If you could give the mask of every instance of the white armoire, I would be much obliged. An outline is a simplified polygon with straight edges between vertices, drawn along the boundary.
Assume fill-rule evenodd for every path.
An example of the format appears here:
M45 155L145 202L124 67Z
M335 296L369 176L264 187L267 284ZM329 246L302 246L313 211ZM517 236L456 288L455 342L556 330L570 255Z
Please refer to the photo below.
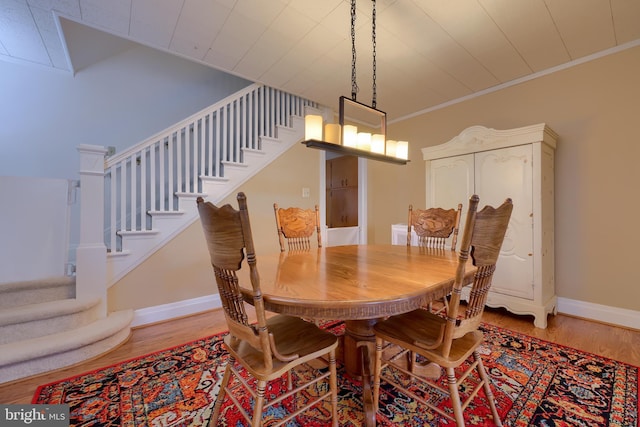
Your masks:
M554 156L557 138L557 134L543 123L509 130L497 130L479 126L469 127L446 143L422 149L426 167L426 207L451 208L462 202L461 234L464 226L470 195L477 194L480 199L479 210L485 205L499 206L506 198L512 198L514 207L497 266L487 304L491 307L503 307L514 313L533 315L535 327L546 328L548 313L557 313L554 274Z

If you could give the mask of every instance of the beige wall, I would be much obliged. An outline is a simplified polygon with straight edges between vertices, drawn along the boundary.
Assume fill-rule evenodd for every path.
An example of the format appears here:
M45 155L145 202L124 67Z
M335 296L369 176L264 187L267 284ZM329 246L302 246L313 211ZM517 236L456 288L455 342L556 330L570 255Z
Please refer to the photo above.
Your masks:
M425 205L425 171L421 148L446 142L469 126L480 125L497 129L508 129L544 122L560 135L556 155L555 208L556 230L556 294L565 298L640 311L640 287L636 284L634 250L640 233L634 225L640 202L636 196L640 175L640 138L637 130L640 119L640 46L625 51L397 123L389 124L389 136L410 141L410 162L406 167L369 161L368 176L368 238L370 243L390 243L390 224L406 222L407 204ZM204 240L196 223L109 290L109 310L148 307L207 295L214 292ZM319 152L298 145L241 188L247 194L257 252L277 250L272 204L275 200L282 205L312 205L318 202ZM311 187L311 199L301 199L302 186Z
M555 235L556 287L558 296L587 302L640 311L640 288L637 284L635 251L640 233L634 225L640 205L637 195L640 182L640 139L638 128L640 117L640 46L527 82L416 117L390 126L389 131L394 137L411 141L410 164L406 169L381 166L372 167L370 189L375 189L375 198L370 205L370 218L377 242L389 242L389 223L405 222L406 206L410 203L425 205L424 163L420 148L446 142L469 126L480 125L497 129L508 129L544 122L559 135L556 157L555 204Z
M108 303L109 311L119 310L128 308L137 309L181 301L217 293L209 257L199 221L198 220L112 287L108 291ZM311 209L319 200L320 151L305 148L302 144L297 144L261 172L249 180L219 205L229 203L237 209L236 193L242 190L246 195L257 256L259 261L260 253L271 252L279 250L273 207L275 201L282 207L297 206ZM310 187L310 198L302 198L302 187Z

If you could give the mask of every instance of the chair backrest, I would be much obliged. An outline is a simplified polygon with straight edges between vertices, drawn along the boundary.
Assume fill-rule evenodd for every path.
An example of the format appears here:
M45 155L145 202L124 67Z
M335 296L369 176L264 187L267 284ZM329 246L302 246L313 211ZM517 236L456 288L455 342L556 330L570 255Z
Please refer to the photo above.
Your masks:
M441 249L445 249L446 240L452 236L450 249L455 251L456 247L462 208L462 204L458 204L457 209L450 209L446 210L441 208L417 209L414 210L412 205L409 206L407 242L407 246L411 246L411 235L412 227L418 237L418 242L419 246Z
M458 264L455 281L447 313L447 322L444 333L443 352L446 357L451 349L452 340L463 336L479 327L498 258L508 225L513 207L512 200L508 198L503 204L496 208L486 205L482 210L477 211L479 200L478 195L473 195L470 199L468 212L460 246ZM464 285L465 270L469 255L473 258L473 265L477 267L466 306L463 310L460 306L461 291Z
M274 202L274 210L280 247L281 251L285 251L285 240L289 250L309 250L312 244L311 241L315 231L317 238L317 246L322 247L320 228L320 223L319 210L317 204L314 209L302 209L297 207L281 208Z
M228 204L218 207L209 202L205 202L201 196L197 198L198 210L213 268L216 282L230 334L239 339L244 340L252 346L263 353L265 366L272 368L272 357L264 307L260 286L259 274L256 265L256 259L245 194L241 192L237 196L239 211ZM253 301L257 318L257 325L250 325L247 314L245 304L238 280L237 273L243 266L245 257L250 273Z

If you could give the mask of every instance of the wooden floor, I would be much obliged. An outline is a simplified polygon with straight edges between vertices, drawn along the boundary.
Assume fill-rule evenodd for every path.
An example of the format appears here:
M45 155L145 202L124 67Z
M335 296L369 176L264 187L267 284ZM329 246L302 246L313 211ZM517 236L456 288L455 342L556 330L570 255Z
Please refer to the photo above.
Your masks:
M166 322L135 329L127 342L108 354L72 367L18 381L0 385L0 403L7 404L30 403L37 386L45 384L110 365L118 362L177 345L226 330L226 323L221 309ZM562 315L549 316L548 329L535 328L531 317L512 315L503 310L488 309L483 316L485 322L554 342L635 365L640 367L640 331L621 328Z

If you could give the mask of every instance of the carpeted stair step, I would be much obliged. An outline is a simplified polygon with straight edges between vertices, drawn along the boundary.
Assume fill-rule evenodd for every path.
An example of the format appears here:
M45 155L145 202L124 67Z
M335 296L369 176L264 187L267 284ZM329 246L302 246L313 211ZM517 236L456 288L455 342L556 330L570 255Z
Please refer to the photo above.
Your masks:
M128 339L131 331L131 323L133 319L133 310L124 310L109 314L106 318L101 319L79 328L27 340L0 345L0 383L7 382L72 365L92 358L111 350Z
M72 298L75 298L75 276L60 276L37 280L14 282L0 283L0 310L10 308L27 305Z
M66 331L89 324L100 318L100 299L86 300L67 299L63 300L13 307L0 310L0 345L44 336Z

